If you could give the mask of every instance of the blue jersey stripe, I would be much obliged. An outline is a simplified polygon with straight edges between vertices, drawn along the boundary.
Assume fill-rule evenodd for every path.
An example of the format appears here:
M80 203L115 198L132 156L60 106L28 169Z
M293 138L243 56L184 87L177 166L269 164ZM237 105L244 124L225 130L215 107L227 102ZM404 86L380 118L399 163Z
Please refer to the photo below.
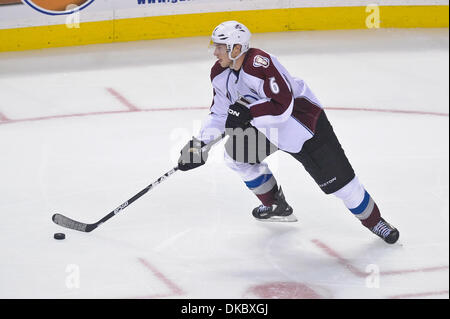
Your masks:
M249 188L254 188L258 187L268 181L273 175L271 174L264 174L251 181L245 181L246 186Z
M256 101L259 99L251 95L247 94L248 95L244 95L244 97L249 98L251 98L255 100Z
M360 205L355 208L349 210L352 212L352 213L357 215L362 213L367 207L369 203L370 197L370 196L367 191L365 191L364 198Z

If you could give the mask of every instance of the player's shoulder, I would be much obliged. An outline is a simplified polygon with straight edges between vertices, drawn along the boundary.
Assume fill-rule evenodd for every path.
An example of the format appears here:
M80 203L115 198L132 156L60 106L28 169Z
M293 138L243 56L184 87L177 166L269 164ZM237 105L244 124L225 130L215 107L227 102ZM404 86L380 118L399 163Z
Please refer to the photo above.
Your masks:
M219 75L228 69L229 68L224 68L220 65L219 61L216 61L216 62L211 69L211 75L210 73L211 82Z
M247 53L243 65L243 69L246 73L259 78L263 79L265 74L267 70L273 66L272 60L270 54L260 49L255 48L251 48Z

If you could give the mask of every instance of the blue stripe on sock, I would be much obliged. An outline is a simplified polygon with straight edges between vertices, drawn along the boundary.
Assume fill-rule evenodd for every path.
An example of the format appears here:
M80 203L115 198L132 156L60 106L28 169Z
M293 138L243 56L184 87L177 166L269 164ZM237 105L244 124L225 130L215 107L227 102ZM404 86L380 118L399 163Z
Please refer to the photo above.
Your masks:
M273 175L271 174L264 174L255 179L251 181L245 181L246 186L251 189L254 188L258 187L268 181Z
M355 208L349 210L352 212L352 213L357 215L362 213L367 207L369 203L370 197L370 196L367 191L365 191L364 198L360 205Z

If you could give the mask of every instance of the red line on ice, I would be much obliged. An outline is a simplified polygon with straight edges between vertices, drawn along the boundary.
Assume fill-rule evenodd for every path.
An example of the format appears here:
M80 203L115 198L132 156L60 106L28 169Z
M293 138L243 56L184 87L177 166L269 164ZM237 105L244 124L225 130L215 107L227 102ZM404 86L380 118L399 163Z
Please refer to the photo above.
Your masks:
M362 272L352 265L349 261L342 257L334 250L319 240L318 239L314 239L311 241L315 244L327 254L332 257L336 258L340 264L341 264L351 272L355 275L359 277L365 277L369 274Z
M407 110L382 109L374 108L356 108L334 107L325 107L326 110L330 110L351 111L360 111L373 112L394 113L408 114L425 115L444 116L448 117L449 115L448 113L434 112L423 111Z
M121 113L129 113L129 111L105 111L101 112L79 113L69 114L55 115L31 118L13 119L11 119L6 122L0 122L0 126L2 124L14 123L25 122L31 122L47 120L54 119L68 118L75 117L80 117L96 115L114 114Z
M449 292L448 290L444 290L442 291L428 292L418 293L408 294L398 295L387 297L390 299L401 299L408 298L421 297L438 295L449 294Z
M396 275L409 273L418 272L431 272L436 271L445 270L449 269L449 266L438 266L436 267L419 268L417 269L401 270L389 271L380 272L381 275Z
M209 109L209 107L177 107L175 108L164 108L144 109L140 109L133 111L126 110L118 111L104 111L84 113L80 113L66 114L47 116L31 118L13 119L15 120L9 119L5 122L0 121L0 125L4 124L24 122L31 122L48 120L55 119L67 118L76 117L83 117L99 115L104 115L125 113L148 112L171 111L185 111L194 110Z
M117 91L115 89L111 88L107 88L107 91L117 99L125 106L127 107L129 111L137 111L140 109L137 107L133 104Z
M76 117L82 117L100 115L104 115L124 113L143 112L153 112L176 111L206 110L209 110L209 107L172 107L168 108L162 108L142 109L136 108L133 110L129 109L125 111L103 111L83 113L64 114L58 115L46 116L31 118L14 119L10 119L3 117L7 120L0 120L0 125L5 124L17 123L22 122L30 122L47 120L56 119ZM412 114L422 115L449 116L449 114L445 113L430 112L399 110L368 109L362 108L349 108L327 107L326 110L351 111L358 111L381 112L399 113Z
M146 260L142 258L138 258L139 261L148 269L160 280L169 288L174 295L180 295L184 294L183 290L180 288L163 274ZM157 296L163 296L161 295L154 295Z
M354 266L347 260L341 256L334 250L330 247L324 243L317 239L313 239L312 242L320 248L327 254L332 257L337 259L340 264L341 264L351 272L359 277L365 277L369 275L369 274L362 271L358 269ZM437 266L435 267L427 267L421 268L400 270L388 271L384 271L380 272L380 275L401 275L409 273L422 272L429 272L445 270L449 269L449 266Z
M7 118L4 114L0 112L0 122L8 122L10 121L9 118Z

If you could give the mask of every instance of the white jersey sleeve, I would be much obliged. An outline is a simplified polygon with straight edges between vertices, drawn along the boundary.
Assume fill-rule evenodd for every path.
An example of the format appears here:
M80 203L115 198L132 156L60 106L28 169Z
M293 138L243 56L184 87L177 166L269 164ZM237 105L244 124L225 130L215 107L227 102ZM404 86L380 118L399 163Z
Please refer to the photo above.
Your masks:
M215 139L221 135L225 130L225 126L226 116L218 115L214 113L210 113L204 122L200 131L196 138L202 141L207 144Z

